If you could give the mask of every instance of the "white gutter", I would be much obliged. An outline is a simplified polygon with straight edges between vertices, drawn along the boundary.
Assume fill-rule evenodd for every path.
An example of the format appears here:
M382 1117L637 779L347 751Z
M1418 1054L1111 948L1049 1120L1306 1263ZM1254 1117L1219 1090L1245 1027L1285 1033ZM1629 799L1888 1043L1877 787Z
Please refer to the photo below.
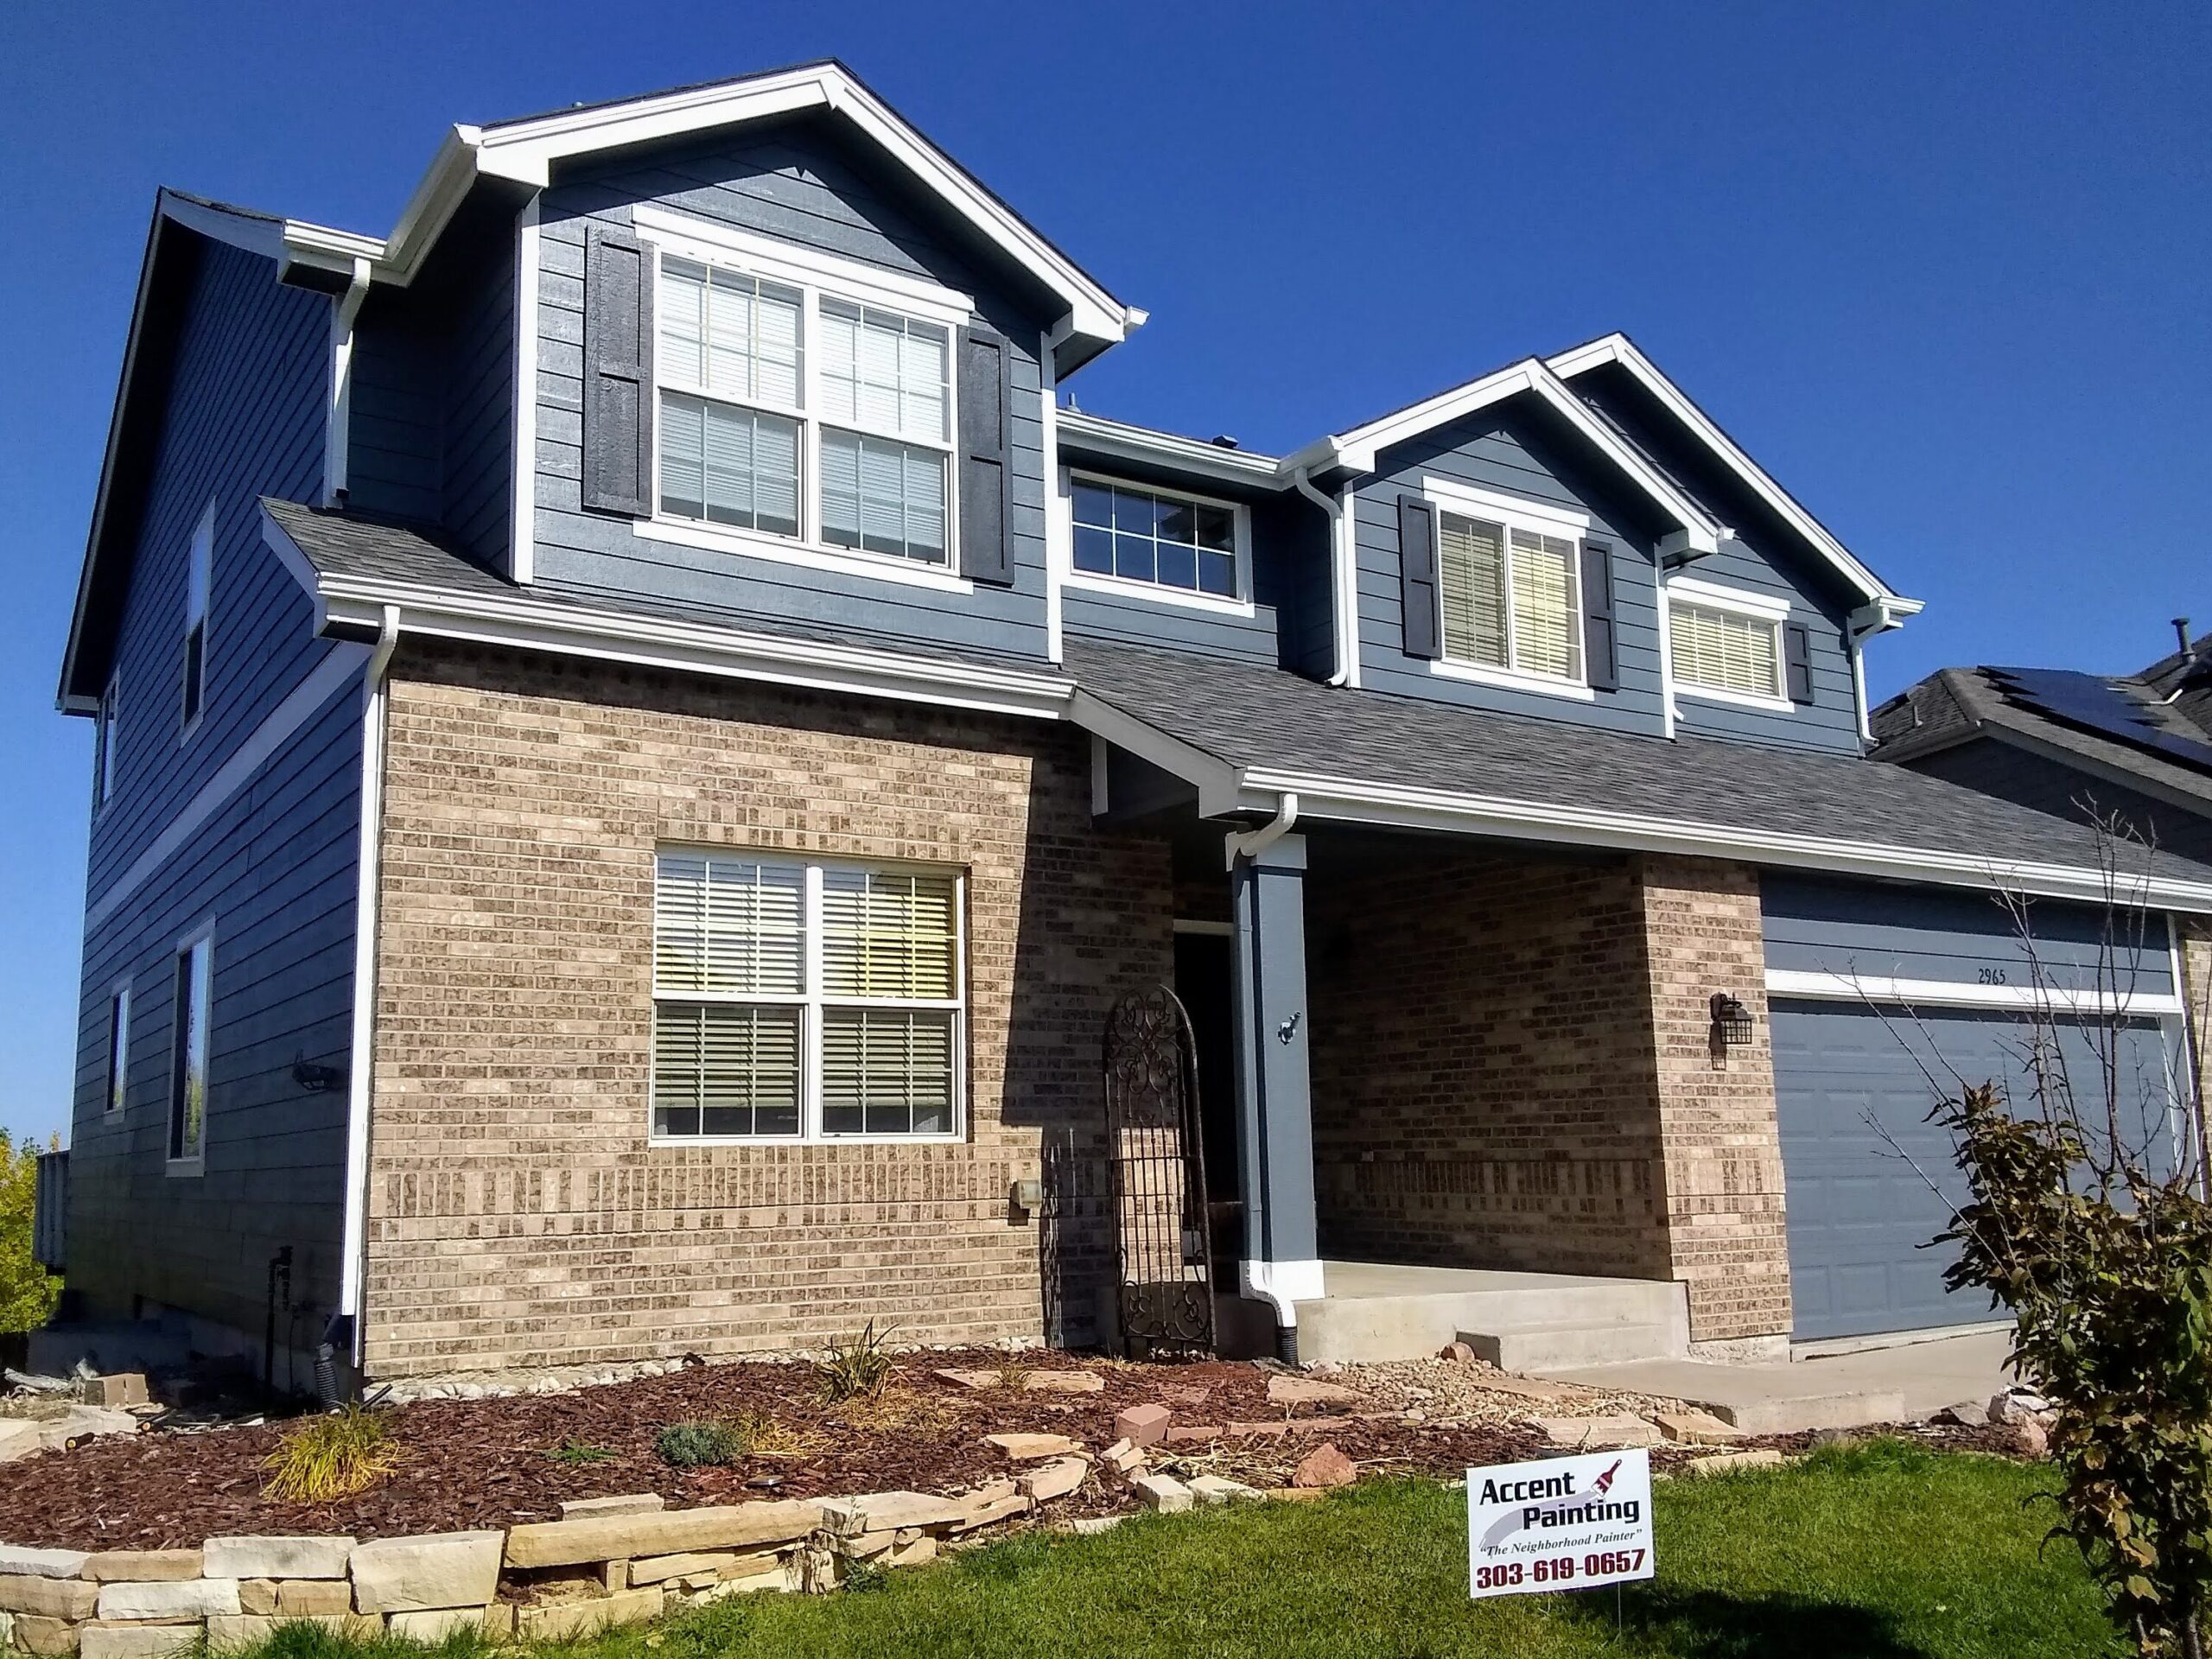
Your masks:
M359 255L352 259L350 284L334 305L332 318L332 370L327 410L323 507L343 506L347 491L347 462L350 441L351 361L353 351L355 322L372 282L372 260Z
M1357 573L1347 569L1356 554L1347 533L1345 504L1342 498L1325 493L1312 484L1310 467L1302 464L1293 468L1291 477L1295 489L1322 509L1330 522L1330 553L1337 663L1325 683L1333 688L1357 684L1358 627L1356 604Z
M384 606L378 636L365 671L355 936L340 1313L353 1319L353 1361L358 1368L362 1359L365 1323L362 1315L370 1120L372 1096L372 1061L378 912L378 903L385 702L385 676L400 634L400 607L394 603Z

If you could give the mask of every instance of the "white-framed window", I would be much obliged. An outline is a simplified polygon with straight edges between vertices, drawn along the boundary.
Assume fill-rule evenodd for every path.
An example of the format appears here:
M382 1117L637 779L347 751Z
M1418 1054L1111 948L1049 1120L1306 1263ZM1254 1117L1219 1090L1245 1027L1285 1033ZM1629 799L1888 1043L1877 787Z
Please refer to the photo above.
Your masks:
M961 1133L964 1014L963 878L957 872L930 867L797 859L753 852L670 848L657 854L654 922L654 1019L651 1135L664 1141L951 1138Z
M749 551L854 561L878 573L938 582L956 579L955 349L971 302L950 290L792 247L640 207L637 228L654 251L655 531L681 537L722 535Z
M181 727L187 735L196 728L205 703L208 605L211 583L215 507L211 501L194 531L188 555L182 662Z
M206 1135L212 1019L212 932L204 931L180 944L175 964L171 1070L167 1149L169 1167L176 1173L195 1173L203 1162Z
M1441 671L1572 694L1587 694L1580 563L1587 515L1446 480L1425 480L1424 493L1435 509Z
M1783 630L1789 611L1787 601L1689 578L1678 578L1666 585L1669 676L1676 694L1787 713L1793 706L1787 694L1787 665Z
M105 1109L111 1114L122 1111L126 1103L130 1037L130 985L126 980L111 988L108 1008L107 1035L107 1097Z
M117 770L118 729L118 679L111 677L102 695L96 716L92 808L96 813L105 805L112 795Z
M1068 477L1071 573L1078 585L1134 584L1139 588L1235 603L1246 597L1248 516L1236 503L1071 471Z

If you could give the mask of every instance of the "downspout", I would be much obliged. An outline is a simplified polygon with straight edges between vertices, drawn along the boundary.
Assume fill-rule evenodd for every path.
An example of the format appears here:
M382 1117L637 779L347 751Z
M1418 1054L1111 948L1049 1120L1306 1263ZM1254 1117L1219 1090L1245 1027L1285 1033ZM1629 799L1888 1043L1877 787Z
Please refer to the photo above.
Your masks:
M1330 569L1332 616L1336 621L1335 665L1325 683L1332 687L1343 687L1350 682L1357 645L1357 619L1343 614L1345 588L1341 568L1346 555L1344 547L1344 505L1341 499L1320 490L1311 482L1310 468L1302 465L1294 469L1292 481L1298 491L1322 509L1330 521Z
M327 508L343 507L347 494L350 433L351 360L353 350L355 322L371 285L372 264L366 257L355 257L348 287L334 307L332 330L332 378L326 428L325 478L322 505Z
M1299 796L1293 791L1279 795L1277 812L1272 818L1254 830L1230 832L1225 837L1226 861L1232 870L1238 856L1255 857L1294 829L1299 816Z
M385 678L399 634L400 608L389 603L383 607L378 634L365 669L355 940L339 1320L345 1324L356 1379L362 1361L364 1334L362 1309L365 1258L378 931L378 865L385 741ZM325 1341L334 1347L336 1332Z

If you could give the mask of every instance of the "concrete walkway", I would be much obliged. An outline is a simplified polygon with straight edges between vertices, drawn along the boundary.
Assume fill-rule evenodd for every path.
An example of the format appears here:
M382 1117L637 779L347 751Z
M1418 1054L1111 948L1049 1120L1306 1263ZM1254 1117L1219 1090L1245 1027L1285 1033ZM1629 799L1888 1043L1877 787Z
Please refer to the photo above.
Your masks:
M1760 1364L1719 1364L1685 1359L1658 1359L1536 1373L1550 1379L1605 1389L1675 1397L1701 1405L1749 1433L1774 1433L1923 1420L1944 1407L1963 1402L1984 1402L2014 1380L2005 1363L2009 1335L2002 1331L1967 1334L1838 1355Z

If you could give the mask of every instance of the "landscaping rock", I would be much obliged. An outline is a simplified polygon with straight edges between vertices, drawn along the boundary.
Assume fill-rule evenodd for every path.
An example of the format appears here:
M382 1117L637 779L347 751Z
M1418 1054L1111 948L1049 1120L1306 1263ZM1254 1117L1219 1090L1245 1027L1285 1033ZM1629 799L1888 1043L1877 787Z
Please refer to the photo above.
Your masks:
M267 1640L281 1626L290 1622L312 1624L355 1642L372 1642L385 1634L385 1621L378 1617L346 1613L295 1616L288 1618L249 1614L213 1616L207 1621L207 1643L211 1652L226 1652L257 1647Z
M1741 1431L1710 1413L1693 1408L1677 1413L1656 1413L1651 1420L1667 1440L1685 1445L1723 1446L1732 1444L1744 1438Z
M1089 1370L1031 1370L1023 1378L1022 1386L1026 1391L1065 1394L1087 1394L1101 1392L1104 1389L1104 1377Z
M1980 1427L1989 1423L1989 1414L1986 1406L1977 1402L1961 1402L1936 1411L1931 1421L1936 1423L1970 1427Z
M950 1524L949 1530L956 1534L971 1531L1029 1511L1034 1508L1034 1501L1025 1493L1017 1491L983 1501L971 1500L958 1519Z
M393 1613L484 1605L496 1598L505 1535L496 1530L477 1530L374 1541L357 1546L350 1560L356 1611L365 1613Z
M2041 1460L2049 1454L2049 1433L2041 1422L2033 1418L2028 1418L2010 1426L2009 1438L2012 1447L2018 1455L2030 1459Z
M765 1592L785 1592L798 1588L794 1568L779 1563L776 1567L757 1573L719 1582L690 1598L695 1604L710 1602L733 1596Z
M1210 1504L1218 1504L1241 1499L1256 1499L1261 1496L1256 1489L1227 1478L1212 1474L1203 1474L1187 1483L1196 1501Z
M646 1493L563 1501L560 1506L563 1519L571 1519L660 1512L665 1509L665 1500L659 1493Z
M86 1552L59 1549L25 1548L0 1546L0 1577L40 1577L57 1579L74 1579L83 1575L86 1564L92 1558Z
M935 1374L939 1379L971 1390L981 1391L997 1389L1004 1385L1005 1376L1001 1373L984 1370L952 1369L938 1370Z
M1366 1403L1365 1397L1351 1389L1312 1377L1278 1375L1269 1377L1266 1395L1271 1403L1294 1409L1300 1406L1329 1407L1351 1407Z
M276 1607L277 1581L268 1580L239 1580L240 1617L269 1618L275 1616ZM344 1592L350 1610L351 1594L350 1586L340 1581L313 1580L302 1582L334 1583Z
M84 1378L79 1388L79 1398L86 1405L114 1409L147 1404L149 1398L146 1377L141 1373L121 1373Z
M1994 1395L1987 1403L1987 1421L1999 1424L2011 1425L2038 1417L2050 1411L2050 1402L2043 1396L2031 1390L2016 1388Z
M1166 1438L1173 1415L1166 1405L1142 1404L1122 1409L1115 1418L1116 1433L1138 1448L1160 1445Z
M1179 1425L1170 1424L1166 1437L1167 1444L1207 1444L1222 1439L1225 1432L1223 1425Z
M38 1421L24 1418L0 1418L0 1464L5 1464L44 1449Z
M1474 1350L1466 1342L1455 1340L1444 1345L1439 1351L1438 1358L1465 1363L1472 1363L1477 1357Z
M1691 1459L1681 1466L1683 1472L1694 1477L1702 1477L1749 1469L1781 1466L1786 1460L1782 1452L1770 1449L1758 1449L1713 1453Z
M710 1573L720 1579L724 1567L741 1559L734 1552L693 1552L632 1561L628 1573L632 1587L641 1587L702 1573Z
M140 1427L139 1420L125 1411L78 1405L60 1419L42 1421L38 1425L41 1441L47 1449L60 1449L72 1442L109 1436L137 1434Z
M79 1650L79 1625L69 1620L16 1612L6 1616L11 1619L15 1645L29 1654L41 1656L74 1655Z
M274 1614L280 1618L298 1618L341 1616L352 1612L350 1585L341 1580L304 1580L278 1581L273 1587L276 1592Z
M814 1500L778 1500L677 1510L664 1513L596 1516L517 1526L507 1533L505 1560L510 1567L547 1567L722 1548L740 1549L798 1540L822 1525L824 1504Z
M97 1617L102 1620L201 1619L212 1615L240 1613L239 1584L236 1579L220 1578L180 1581L123 1582L102 1584L98 1590Z
M1126 1438L1117 1440L1102 1454L1103 1459L1120 1471L1126 1472L1142 1465L1145 1460L1144 1452Z
M1189 1510L1192 1507L1193 1496L1189 1487L1173 1477L1163 1473L1152 1473L1135 1477L1130 1484L1148 1506L1160 1513L1178 1513Z
M15 1615L0 1611L0 1651L4 1651L13 1644L13 1623Z
M199 1624L140 1625L112 1625L90 1624L79 1632L78 1651L84 1659L161 1659L188 1650L199 1642L203 1631Z
M993 1433L984 1437L985 1443L996 1448L1011 1461L1027 1461L1064 1456L1079 1450L1079 1442L1064 1435L1047 1433Z
M524 1641L565 1641L584 1637L615 1626L646 1622L661 1615L666 1598L661 1589L631 1590L591 1600L518 1609L515 1623L516 1635Z
M1095 1536L1111 1530L1126 1518L1125 1514L1116 1513L1103 1516L1077 1517L1071 1523L1072 1531L1079 1535Z
M1069 1455L1020 1477L1020 1491L1036 1503L1064 1497L1080 1487L1090 1470L1088 1458Z
M1554 1447L1607 1449L1620 1447L1646 1447L1661 1443L1661 1432L1651 1423L1634 1414L1572 1418L1532 1418L1529 1422Z
M0 1577L0 1611L57 1619L80 1620L92 1617L101 1587L83 1580L26 1576Z
M1306 1490L1319 1490L1350 1484L1357 1479L1357 1469L1351 1460L1332 1443L1325 1442L1306 1454L1295 1468L1292 1480L1293 1487Z
M874 1530L955 1524L965 1519L976 1495L964 1501L908 1491L893 1491L825 1501L819 1505L821 1529L840 1535L855 1535Z
M204 1554L200 1549L146 1551L111 1551L92 1554L83 1567L80 1576L99 1582L138 1581L143 1582L190 1580L204 1576Z
M388 1627L394 1637L432 1644L440 1643L460 1631L482 1633L486 1609L480 1606L397 1612L391 1616Z
M887 1558L886 1565L893 1567L899 1567L925 1564L936 1559L939 1552L939 1544L935 1537L925 1535L907 1543L896 1546Z
M209 1538L204 1546L205 1570L211 1577L282 1580L342 1579L347 1576L350 1557L358 1542L353 1537L332 1535L270 1536L241 1535Z

